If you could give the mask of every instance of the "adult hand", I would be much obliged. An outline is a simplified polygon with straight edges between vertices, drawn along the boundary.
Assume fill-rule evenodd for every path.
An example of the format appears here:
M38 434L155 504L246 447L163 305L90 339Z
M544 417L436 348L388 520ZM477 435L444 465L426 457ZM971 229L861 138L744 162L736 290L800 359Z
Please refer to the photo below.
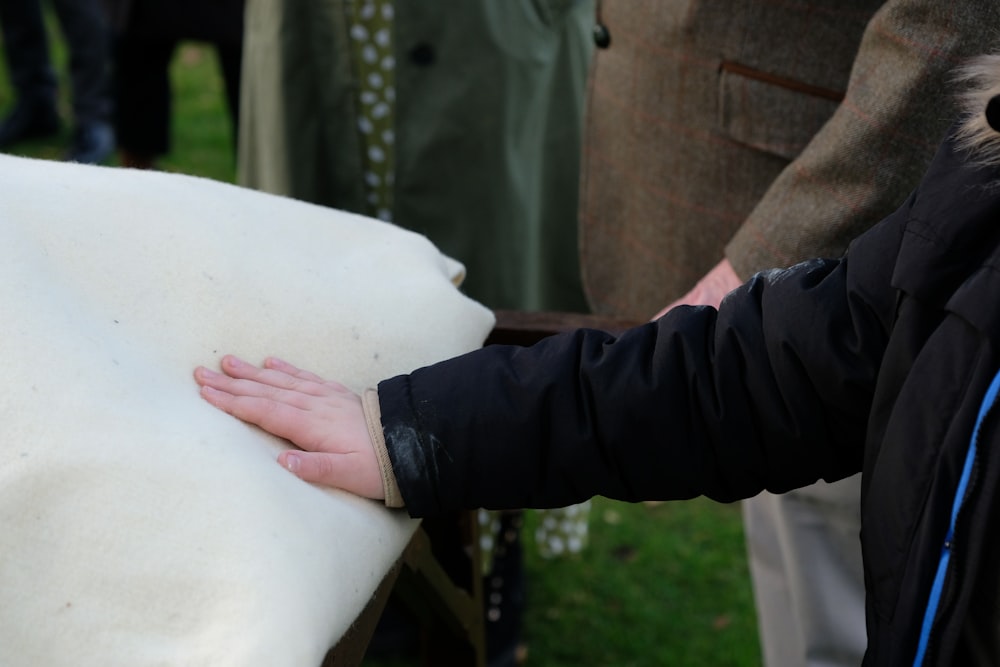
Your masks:
M201 389L201 395L214 406L234 416L290 441L301 449L283 452L278 459L279 463L305 481L344 489L367 498L382 499L384 494L379 466L369 434L360 397L341 384L329 381L275 358L268 358L261 368L230 355L226 355L221 362L222 374L200 366L193 373Z
M728 259L724 259L703 276L688 293L671 303L655 315L653 320L658 319L671 309L679 305L707 305L718 308L723 298L731 291L740 286L743 282L735 272Z

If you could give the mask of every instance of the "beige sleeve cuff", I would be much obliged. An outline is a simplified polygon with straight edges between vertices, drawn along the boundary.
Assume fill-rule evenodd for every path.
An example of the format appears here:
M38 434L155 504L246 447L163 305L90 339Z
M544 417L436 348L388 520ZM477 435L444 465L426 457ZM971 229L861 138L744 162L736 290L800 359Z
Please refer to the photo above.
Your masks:
M400 508L405 506L388 454L381 423L381 417L377 389L369 388L362 393L362 404L369 433L380 469L386 507Z

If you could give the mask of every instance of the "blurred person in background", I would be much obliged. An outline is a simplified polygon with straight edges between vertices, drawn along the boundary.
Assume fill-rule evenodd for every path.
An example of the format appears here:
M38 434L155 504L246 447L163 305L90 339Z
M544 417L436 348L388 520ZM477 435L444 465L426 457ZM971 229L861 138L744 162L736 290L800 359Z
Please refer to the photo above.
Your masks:
M592 49L593 0L471 0L454 3L310 0L248 1L237 180L245 186L376 217L423 234L467 268L463 291L493 309L586 311L580 280L577 239L580 138L586 74ZM510 665L524 658L519 640L524 591L520 543L521 515L482 515L487 574L484 580L489 664ZM545 554L578 552L587 538L587 505L551 512L542 520L538 540Z
M238 127L244 10L244 0L106 0L114 35L114 95L116 103L114 120L121 166L147 169L156 167L157 159L169 153L171 146L172 97L170 75L170 65L179 44L185 40L209 43L216 53L223 80L227 107L233 128L234 146Z
M114 152L115 141L111 123L112 105L109 82L110 70L110 38L107 18L100 0L51 0L68 49L73 123L71 144L64 158L70 161L92 164L101 163ZM0 0L0 29L2 33L4 54L16 97L12 108L0 123L0 150L5 151L25 140L56 137L62 126L58 105L58 79L53 67L41 0Z

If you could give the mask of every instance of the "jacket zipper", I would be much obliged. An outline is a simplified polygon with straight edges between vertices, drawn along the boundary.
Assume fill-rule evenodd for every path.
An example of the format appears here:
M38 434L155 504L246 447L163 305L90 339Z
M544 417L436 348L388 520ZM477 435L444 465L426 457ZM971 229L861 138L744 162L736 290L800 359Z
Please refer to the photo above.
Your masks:
M979 457L978 443L984 421L990 415L1000 393L1000 371L992 381L982 401L970 441L958 486L953 501L949 525L941 550L941 554L924 615L916 655L913 663L913 667L922 667L927 656L934 629L934 621L941 603L944 585L948 572L954 545L954 538L957 519L967 497L970 484Z

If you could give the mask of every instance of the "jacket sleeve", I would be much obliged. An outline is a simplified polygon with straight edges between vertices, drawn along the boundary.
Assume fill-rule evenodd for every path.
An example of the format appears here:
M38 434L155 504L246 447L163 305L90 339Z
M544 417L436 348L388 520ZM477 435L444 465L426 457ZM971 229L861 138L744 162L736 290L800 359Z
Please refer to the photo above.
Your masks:
M902 223L891 218L868 233L844 260L813 260L789 269L761 273L725 299L720 309L687 306L615 338L601 331L583 330L551 338L529 348L493 346L380 383L378 390L383 430L393 469L408 511L416 517L462 508L550 507L571 504L597 494L623 500L676 499L705 495L723 502L749 497L766 488L777 493L822 479L835 480L860 470L867 415L895 303L888 281Z
M971 57L989 52L995 46L996 34L982 26L1000 23L1000 5L988 1L942 3L937 0L889 0L871 19L862 40L844 98L834 115L794 161L785 168L726 247L726 255L739 276L747 277L764 268L787 266L811 257L840 257L851 240L891 213L917 184L956 110L955 71Z

